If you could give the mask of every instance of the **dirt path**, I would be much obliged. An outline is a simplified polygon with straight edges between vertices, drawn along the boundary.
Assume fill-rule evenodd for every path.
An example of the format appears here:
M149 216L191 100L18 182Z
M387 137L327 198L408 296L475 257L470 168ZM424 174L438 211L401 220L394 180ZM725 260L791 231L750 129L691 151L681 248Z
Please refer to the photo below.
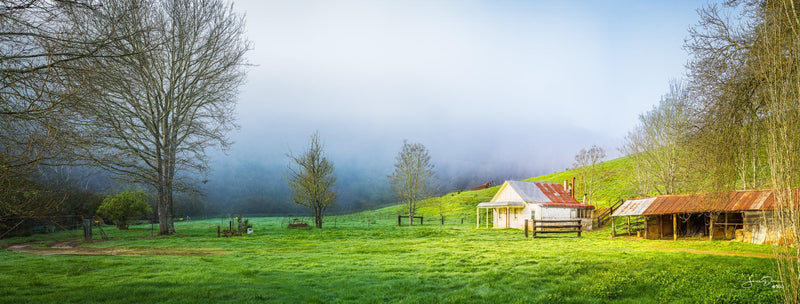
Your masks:
M50 255L75 255L98 256L135 256L156 255L179 256L205 256L227 254L227 251L215 250L180 250L158 249L137 249L115 248L104 248L80 247L78 243L70 242L61 242L45 247L40 247L41 244L19 244L7 247L11 251L33 254Z
M747 257L770 258L775 258L774 254L768 253L759 253L737 252L719 251L709 250L705 250L682 248L675 248L655 246L651 246L650 248L655 249L667 251L682 252L690 253L695 254L718 255L723 256L738 256Z

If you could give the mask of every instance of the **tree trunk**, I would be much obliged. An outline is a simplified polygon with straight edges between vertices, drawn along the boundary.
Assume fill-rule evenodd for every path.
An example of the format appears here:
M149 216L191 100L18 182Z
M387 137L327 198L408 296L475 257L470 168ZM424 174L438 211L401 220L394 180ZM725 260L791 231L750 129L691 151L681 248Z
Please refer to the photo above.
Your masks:
M158 197L157 200L157 204L159 223L159 235L170 235L174 233L174 229L172 213L172 192L171 185L162 185L158 187L157 192Z
M413 226L414 211L413 208L409 208L409 226Z
M316 228L321 229L322 229L322 210L319 208L315 208L315 224Z

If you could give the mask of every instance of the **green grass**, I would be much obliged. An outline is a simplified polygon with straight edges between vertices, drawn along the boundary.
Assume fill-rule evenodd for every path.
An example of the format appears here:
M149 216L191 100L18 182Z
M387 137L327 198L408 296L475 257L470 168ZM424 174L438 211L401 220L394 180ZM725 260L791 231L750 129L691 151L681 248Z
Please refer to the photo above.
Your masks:
M772 260L763 258L689 253L682 249L694 249L709 253L770 253L770 246L714 241L658 241L609 238L607 230L587 233L583 237L525 239L519 230L476 229L474 221L398 228L392 213L384 210L334 218L330 217L324 229L290 230L281 227L282 218L252 218L256 234L233 238L216 238L216 226L221 220L208 220L176 223L177 236L150 238L150 225L132 226L131 231L106 230L114 240L83 244L81 247L125 249L190 251L195 250L224 251L219 255L199 256L163 255L113 256L38 255L0 250L0 303L126 303L137 302L207 303L230 302L323 303L349 302L368 303L470 303L481 302L504 303L658 303L667 302L700 303L768 303L777 301L777 290L756 283L751 289L742 288L742 283L772 274ZM40 246L80 236L73 232L4 240L0 241L3 247L22 242L40 242Z

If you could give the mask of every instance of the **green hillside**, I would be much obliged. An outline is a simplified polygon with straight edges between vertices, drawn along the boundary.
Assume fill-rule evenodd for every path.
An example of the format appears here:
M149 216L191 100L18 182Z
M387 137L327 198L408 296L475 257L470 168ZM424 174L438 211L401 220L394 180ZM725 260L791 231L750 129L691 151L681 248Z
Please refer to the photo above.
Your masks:
M597 175L601 177L601 181L594 197L593 205L600 207L605 207L621 199L632 198L637 196L633 182L634 178L632 171L633 160L626 156L598 164L598 171ZM556 182L560 183L575 176L579 176L575 169L527 179L526 181L551 182ZM579 184L581 181L576 181L578 200L582 200L582 190Z
M636 197L631 172L632 161L629 156L603 162L598 165L598 174L602 179L592 204L600 208L605 207L621 199ZM442 196L422 201L419 213L424 216L438 217L441 213L447 218L474 217L476 205L490 200L499 189L499 185L484 190L452 192ZM574 169L531 178L524 181L553 182L560 183L579 174ZM361 213L366 216L387 217L405 213L402 205L393 205L393 206ZM582 192L577 181L578 193ZM579 196L579 201L583 198Z

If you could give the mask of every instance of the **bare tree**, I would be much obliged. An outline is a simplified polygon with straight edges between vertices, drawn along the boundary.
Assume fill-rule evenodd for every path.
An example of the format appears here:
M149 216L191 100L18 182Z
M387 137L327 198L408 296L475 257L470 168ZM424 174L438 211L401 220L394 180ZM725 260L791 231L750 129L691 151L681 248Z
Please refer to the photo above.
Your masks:
M736 3L731 2L720 5L711 5L699 10L700 20L697 26L690 29L690 35L686 42L686 48L693 55L688 65L690 81L688 85L701 121L693 145L699 148L701 160L696 163L705 165L706 176L711 176L715 192L734 189L755 189L766 185L767 177L763 119L766 113L763 99L757 97L761 80L751 67L753 61L747 59L752 57L753 45L756 39L755 28L761 18L756 10L745 6L736 10Z
M759 8L764 20L755 30L756 37L750 64L754 72L763 82L757 92L763 100L767 113L764 117L767 139L766 143L770 177L777 207L775 212L777 225L782 237L791 241L776 248L778 274L784 282L783 297L786 303L800 303L800 192L798 188L800 184L800 135L800 108L798 104L800 93L798 89L800 82L800 48L800 13L796 2L787 0L764 1Z
M701 103L704 141L699 143L711 154L717 153L717 157L710 157L714 170L711 175L720 189L759 187L766 175L775 195L776 209L774 213L776 228L783 240L775 247L778 274L785 288L781 289L785 303L800 303L800 212L800 194L797 189L800 185L800 143L800 111L798 106L800 77L800 15L797 4L790 0L758 0L754 1L728 1L722 7L710 6L700 11L701 23L693 29L688 45L693 58L689 65L693 90ZM737 13L741 18L736 21L725 16Z
M0 201L0 214L27 217L54 211L63 198L44 203L42 199L28 193L45 191L29 179L43 165L61 165L67 163L75 163L77 146L81 144L76 122L80 116L76 109L76 104L84 101L77 97L83 83L80 71L69 68L76 62L100 56L107 49L109 42L119 38L118 33L85 33L79 36L71 29L77 25L75 20L109 17L98 14L97 2L89 0L52 1L42 0L1 0L0 5L0 98L0 197L7 198Z
M586 198L589 202L593 202L593 196L597 189L601 181L597 168L598 165L606 156L605 150L601 147L594 145L588 149L581 149L575 156L575 162L572 164L577 171L582 185L582 189Z
M233 120L237 89L244 82L245 54L250 47L244 36L244 20L221 0L171 0L151 1L129 0L108 0L102 7L103 13L126 12L111 22L106 19L87 19L77 32L120 32L124 38L111 42L109 56L92 60L90 65L80 65L75 68L93 72L86 93L94 98L92 104L85 104L82 110L89 116L94 127L87 135L92 135L93 153L95 163L131 181L151 185L157 193L157 207L159 222L159 233L163 235L174 233L173 218L173 191L192 188L192 180L179 173L189 171L203 172L207 169L206 150L216 146L227 148L230 143L226 134L236 126ZM117 54L134 54L118 58Z
M686 147L692 131L693 123L693 112L688 101L687 92L680 82L673 82L670 86L670 92L662 98L658 106L640 116L638 125L627 137L622 151L633 157L637 171L639 181L648 183L639 186L643 196L653 191L659 194L672 194L677 193L689 186L687 182L688 171L687 162L689 156L686 151Z
M295 168L290 165L288 170L287 177L290 188L294 191L293 199L296 204L304 206L310 209L314 212L315 220L315 226L321 229L323 224L323 219L325 211L332 205L338 195L332 188L337 180L334 174L334 164L324 155L324 147L320 140L319 133L315 132L311 137L311 140L307 151L299 155L288 154L289 159L298 167Z
M393 190L398 198L404 203L409 215L409 225L413 225L413 218L419 206L419 201L429 197L435 192L435 183L436 179L434 170L434 166L430 161L430 156L425 146L420 143L409 143L406 139L401 150L396 157L394 166L394 170L392 174L388 176Z

